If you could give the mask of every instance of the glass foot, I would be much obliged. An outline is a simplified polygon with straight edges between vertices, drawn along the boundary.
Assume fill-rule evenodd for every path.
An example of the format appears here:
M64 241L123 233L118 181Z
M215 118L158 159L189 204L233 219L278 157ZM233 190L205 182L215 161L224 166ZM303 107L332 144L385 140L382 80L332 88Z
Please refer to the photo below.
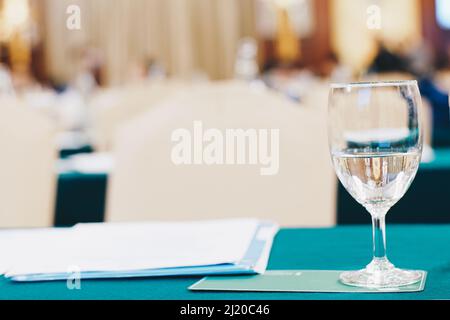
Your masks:
M369 288L393 288L413 284L421 280L423 272L416 270L404 270L396 268L386 259L375 258L365 269L354 271L342 272L340 276L340 281L346 285Z

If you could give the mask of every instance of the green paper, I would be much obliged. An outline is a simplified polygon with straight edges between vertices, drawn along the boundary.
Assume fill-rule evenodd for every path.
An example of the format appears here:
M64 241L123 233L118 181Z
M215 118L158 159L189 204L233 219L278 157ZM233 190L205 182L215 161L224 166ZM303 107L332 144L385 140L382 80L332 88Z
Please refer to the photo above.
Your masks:
M421 271L423 275L421 281L411 285L395 288L388 288L376 289L355 287L342 284L339 280L339 276L342 271L308 270L272 270L260 275L222 276L212 276L206 277L189 287L189 290L216 291L241 291L264 292L311 292L334 293L377 293L418 292L424 290L427 272Z

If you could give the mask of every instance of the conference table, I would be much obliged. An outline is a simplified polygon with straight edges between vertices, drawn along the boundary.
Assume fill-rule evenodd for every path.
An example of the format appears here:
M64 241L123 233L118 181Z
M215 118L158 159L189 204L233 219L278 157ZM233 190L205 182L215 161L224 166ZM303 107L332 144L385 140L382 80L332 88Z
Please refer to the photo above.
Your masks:
M388 215L388 223L450 223L450 212L448 199L450 194L450 149L436 149L433 162L421 163L418 173L410 189L406 194L391 210ZM80 222L100 222L104 220L104 215L107 189L108 173L82 173L81 172L60 172L58 180L58 187L55 214L55 226L70 226ZM356 202L339 183L337 197L337 221L339 225L370 223L370 218L363 207Z
M279 293L243 292L193 292L187 289L202 277L177 277L126 279L81 280L80 290L69 290L66 281L29 283L16 283L0 277L0 299L120 299L215 300L250 300L333 299L354 299L358 300L373 299L450 299L450 225L388 225L387 234L389 259L399 267L422 269L429 273L424 291L413 293ZM268 269L273 270L340 270L361 268L371 260L371 227L361 226L341 226L333 228L315 229L281 229L275 239L271 253Z

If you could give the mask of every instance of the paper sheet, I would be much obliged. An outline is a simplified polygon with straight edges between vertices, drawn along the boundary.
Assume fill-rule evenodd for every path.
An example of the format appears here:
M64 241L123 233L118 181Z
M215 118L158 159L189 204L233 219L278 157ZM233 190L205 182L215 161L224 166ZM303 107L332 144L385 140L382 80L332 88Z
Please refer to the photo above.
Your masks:
M254 219L234 219L209 221L171 223L167 222L149 223L85 224L78 225L69 229L51 229L36 231L7 231L0 233L0 247L9 249L4 261L9 261L4 265L0 265L0 271L5 272L8 277L33 274L66 273L75 268L81 272L92 271L122 271L225 264L239 262L244 256L261 221Z
M6 230L0 231L0 245L2 252L0 262L0 275L5 273L12 268L12 266L24 259L24 255L29 254L29 259L33 259L33 255L37 252L37 248L42 246L53 245L57 239L66 235L71 229L44 228L42 229L32 229Z

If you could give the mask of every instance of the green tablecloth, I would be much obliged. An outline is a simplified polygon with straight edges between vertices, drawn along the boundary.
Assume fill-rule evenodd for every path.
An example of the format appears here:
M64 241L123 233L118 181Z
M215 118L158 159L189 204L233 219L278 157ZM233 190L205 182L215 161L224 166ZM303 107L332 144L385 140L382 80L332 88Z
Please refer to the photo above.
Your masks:
M314 293L251 293L191 292L186 289L200 278L196 277L130 279L126 280L81 280L81 290L68 290L64 281L40 283L12 283L0 277L0 299L195 299L346 299L450 299L450 225L440 226L396 226L388 227L388 251L391 261L400 267L423 269L429 272L425 291L417 293L338 294ZM275 240L269 263L269 269L356 269L366 264L371 259L371 231L369 226L347 226L330 229L284 229L280 231Z

